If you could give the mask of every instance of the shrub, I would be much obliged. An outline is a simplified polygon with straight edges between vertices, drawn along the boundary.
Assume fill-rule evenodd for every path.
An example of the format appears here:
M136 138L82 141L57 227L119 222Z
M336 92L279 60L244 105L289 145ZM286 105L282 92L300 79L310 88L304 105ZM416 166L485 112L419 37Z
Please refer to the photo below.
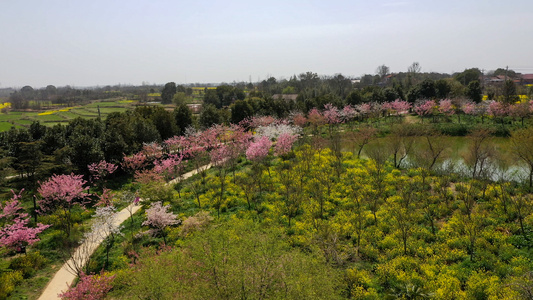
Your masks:
M14 291L16 285L22 281L23 280L23 276L21 271L15 271L11 272L3 273L0 277L0 299L6 299L9 294Z
M27 278L33 275L35 271L40 269L44 266L47 261L47 259L41 255L39 251L35 251L37 252L33 252L26 254L28 255L18 257L11 260L9 268L13 270L22 272L22 277Z

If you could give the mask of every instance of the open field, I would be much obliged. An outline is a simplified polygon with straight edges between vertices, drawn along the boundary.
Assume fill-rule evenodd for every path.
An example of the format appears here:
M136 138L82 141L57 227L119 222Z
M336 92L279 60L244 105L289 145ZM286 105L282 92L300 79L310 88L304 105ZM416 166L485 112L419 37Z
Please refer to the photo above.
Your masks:
M8 130L13 126L20 128L30 126L35 120L46 126L51 126L62 123L66 123L69 121L78 117L87 118L96 118L100 115L101 118L105 118L108 114L115 112L122 112L134 108L138 102L131 100L116 100L112 101L95 101L89 104L83 106L65 107L58 106L54 109L50 109L41 111L12 111L0 114L0 131L4 131Z

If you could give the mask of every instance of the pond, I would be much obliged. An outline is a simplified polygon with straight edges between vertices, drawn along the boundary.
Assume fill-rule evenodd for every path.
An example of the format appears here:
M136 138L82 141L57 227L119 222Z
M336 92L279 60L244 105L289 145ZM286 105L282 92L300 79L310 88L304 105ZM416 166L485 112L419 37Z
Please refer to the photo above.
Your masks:
M521 182L528 179L528 173L527 166L514 156L510 148L509 138L499 137L491 137L487 142L494 147L494 156L490 159L486 170L487 177L495 181L501 180ZM446 145L446 149L442 155L440 162L439 169L443 171L451 171L466 176L470 177L472 172L465 162L465 157L468 156L470 140L469 137L457 137L443 136L444 144ZM373 147L385 147L391 140L387 137L380 137L364 147L361 156L367 158L367 154L364 150ZM359 148L345 135L342 139L342 151L351 152ZM414 156L410 154L402 163L402 167L406 168L411 167L416 167ZM423 137L416 137L414 147L427 147Z

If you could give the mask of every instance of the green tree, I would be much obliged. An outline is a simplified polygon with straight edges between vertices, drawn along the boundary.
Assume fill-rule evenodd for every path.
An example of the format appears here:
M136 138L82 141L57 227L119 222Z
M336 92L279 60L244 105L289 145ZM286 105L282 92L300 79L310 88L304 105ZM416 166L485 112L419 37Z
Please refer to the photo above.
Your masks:
M165 140L176 135L179 131L178 127L173 116L171 112L167 111L162 107L155 107L151 116L151 120L157 129L161 137L161 139Z
M187 97L185 93L183 92L178 92L173 96L172 101L173 103L177 105L184 104L186 103Z
M425 79L419 84L420 88L420 94L423 98L428 99L434 98L436 96L436 92L435 83L433 80L429 79Z
M363 99L359 90L353 90L346 98L346 100L347 104L354 105L358 105L362 103L363 101Z
M482 91L480 83L478 80L473 80L475 81L472 81L468 84L467 89L466 96L473 101L477 103L480 103L482 99Z
M212 105L216 107L217 108L221 108L222 106L222 104L218 96L216 91L211 89L208 89L205 93L203 101L204 105Z
M245 100L236 100L231 109L231 122L235 124L237 124L241 121L245 119L253 116L254 112L254 111L251 105Z
M470 68L472 69L467 69L462 72L455 75L454 78L459 82L465 86L468 86L469 83L476 80L480 80L479 79L482 74L481 71L477 68Z
M218 110L217 109L214 105L204 105L200 114L199 119L200 126L204 128L208 128L215 124L220 124L221 122L221 117Z
M175 122L179 130L179 134L183 135L185 132L186 128L192 125L192 113L188 106L187 105L182 103L175 108L173 112L173 117L174 115Z
M176 88L176 84L173 82L170 82L166 83L161 93L162 103L165 104L169 104L171 103L173 98L177 91Z
M447 80L443 79L440 79L436 81L435 82L436 97L440 99L444 99L448 97L451 91L451 87Z
M503 92L504 96L504 102L509 104L513 104L519 100L519 98L517 94L516 86L513 80L509 79L504 82Z

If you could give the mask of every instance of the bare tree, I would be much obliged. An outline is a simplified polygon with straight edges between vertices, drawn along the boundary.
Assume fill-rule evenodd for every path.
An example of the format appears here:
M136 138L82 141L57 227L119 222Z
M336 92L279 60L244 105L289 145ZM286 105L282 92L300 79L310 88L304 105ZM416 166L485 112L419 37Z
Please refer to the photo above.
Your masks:
M530 128L520 129L512 132L510 141L511 143L511 150L518 159L525 163L528 169L529 173L529 187L531 191L533 188L533 127L528 127Z
M384 78L385 76L389 74L390 70L391 69L387 66L383 64L383 65L378 66L376 70L376 74L380 76L380 78Z
M420 167L422 167L428 170L433 170L437 164L443 160L445 156L446 150L448 148L445 136L439 133L434 131L429 130L423 135L420 146L416 148L415 155L415 159Z
M468 135L468 139L469 143L467 151L463 158L466 165L470 169L472 178L476 179L485 178L489 176L488 172L490 168L490 160L495 156L495 149L491 142L491 131L486 129L481 129L475 131Z
M388 140L388 144L389 150L393 158L394 167L399 169L402 163L412 151L416 136L416 132L409 126L402 124L394 126Z
M349 138L351 139L353 147L353 155L357 149L357 158L359 158L362 151L365 145L367 145L370 141L374 139L377 132L377 129L369 126L361 126L358 131L354 132L351 133Z
M412 74L414 76L421 71L421 67L419 63L420 62L413 62L408 68L408 73Z

